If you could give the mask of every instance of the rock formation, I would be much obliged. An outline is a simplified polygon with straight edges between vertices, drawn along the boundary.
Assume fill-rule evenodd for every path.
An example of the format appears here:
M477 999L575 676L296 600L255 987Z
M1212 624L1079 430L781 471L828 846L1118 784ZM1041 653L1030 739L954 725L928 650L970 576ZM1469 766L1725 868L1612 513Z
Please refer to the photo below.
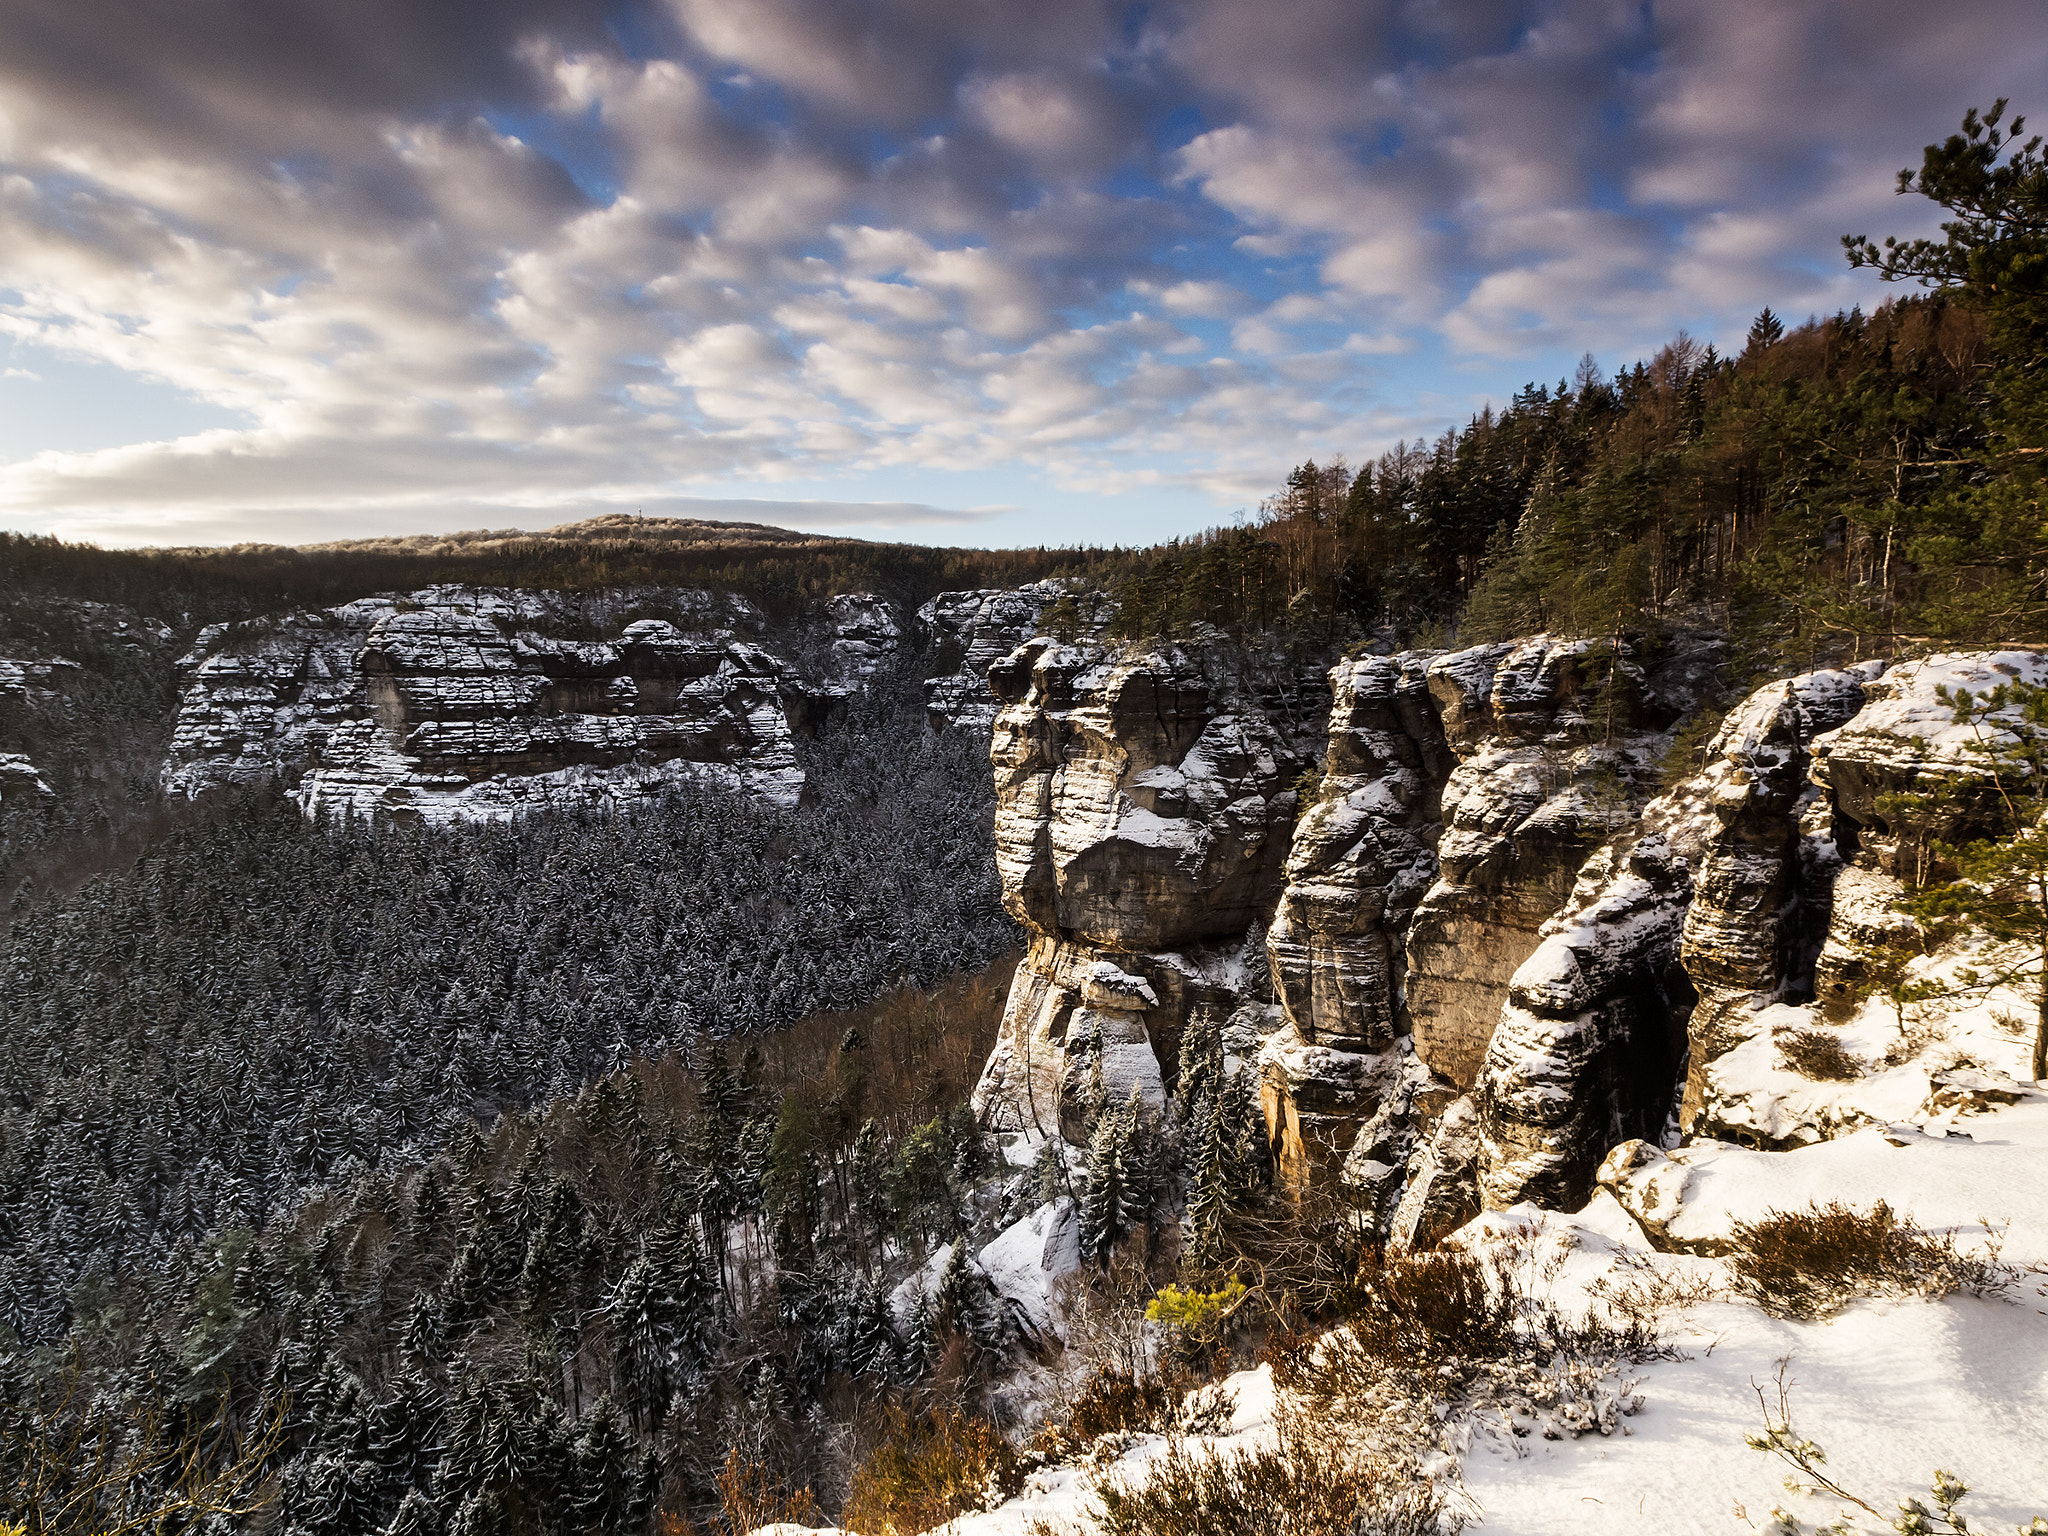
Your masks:
M1098 1093L1122 1103L1134 1089L1156 1109L1185 1024L1199 1009L1220 1025L1262 989L1257 942L1279 890L1296 804L1294 784L1320 748L1330 700L1316 670L1293 669L1282 657L1246 652L1218 638L1128 652L1034 638L994 665L989 677L1003 704L991 740L998 801L996 839L1006 905L1030 935L998 1039L974 1097L985 1123L998 1130L1059 1128L1074 1140Z
M1068 599L1069 616L1058 619L1062 639L1088 641L1098 637L1114 613L1114 605L1103 593L1073 590L1069 583L1049 579L1014 589L978 589L941 593L917 611L917 621L925 637L937 647L942 662L958 661L948 670L925 680L927 708L934 727L990 730L1002 705L987 678L991 666L1040 632L1041 617L1057 603Z
M1565 1209L1584 1203L1607 1149L1630 1138L1657 1139L1678 1104L1677 1071L1714 1050L1715 1033L1761 990L1774 992L1784 974L1758 953L1774 955L1799 846L1794 810L1804 759L1800 744L1851 715L1861 698L1864 672L1826 671L1764 686L1730 713L1711 744L1706 768L1658 798L1587 860L1564 907L1544 924L1538 946L1515 972L1475 1089L1481 1129L1481 1188L1486 1205L1497 1209L1525 1199ZM1697 1030L1689 1037L1696 983L1707 992Z
M1587 853L1646 802L1672 724L1694 703L1717 663L1718 644L1695 636L1664 647L1649 669L1636 660L1640 645L1624 638L1618 666L1608 666L1609 644L1538 636L1524 642L1351 661L1334 669L1330 750L1319 797L1297 827L1267 951L1286 1020L1264 1045L1267 1111L1284 1173L1300 1180L1317 1165L1335 1167L1376 1206L1387 1225L1411 1189L1409 1162L1448 1104L1475 1081L1517 967L1536 947L1544 923L1565 901ZM1426 1153L1438 1191L1428 1221L1411 1202L1409 1231L1433 1232L1457 1203L1444 1179L1469 1181L1475 1144L1471 1110L1459 1111L1449 1140Z
M1407 997L1418 1054L1431 1068L1466 1090L1474 1083L1516 970L1535 948L1544 922L1563 905L1588 854L1613 831L1629 822L1650 797L1671 726L1695 705L1720 651L1713 641L1688 636L1653 660L1638 642L1623 639L1617 660L1608 642L1536 637L1510 646L1487 646L1439 658L1428 668L1428 685L1457 763L1441 793L1443 832L1437 846L1438 878L1421 901L1406 941Z
M243 626L209 626L181 664L187 679L164 777L167 790L190 795L224 784L303 774L297 793L309 811L381 812L430 820L509 815L525 807L650 794L682 779L707 780L793 806L802 788L784 694L793 693L785 666L730 627L759 621L744 600L677 588L580 598L557 593L431 587L399 598L374 598ZM612 640L562 638L560 631L609 628Z

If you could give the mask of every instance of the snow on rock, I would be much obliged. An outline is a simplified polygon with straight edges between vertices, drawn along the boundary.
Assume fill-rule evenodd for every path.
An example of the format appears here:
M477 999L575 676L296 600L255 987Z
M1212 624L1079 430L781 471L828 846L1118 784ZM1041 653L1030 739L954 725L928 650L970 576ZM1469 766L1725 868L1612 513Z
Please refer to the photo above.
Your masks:
M1016 975L999 1037L974 1095L985 1124L1001 1132L1025 1128L1077 1138L1092 1101L1080 1089L1096 1077L1117 1103L1135 1091L1155 1110L1164 1106L1164 1071L1187 1021L1199 1014L1222 1025L1259 989L1258 944L1279 887L1295 811L1294 783L1320 746L1329 706L1319 676L1279 654L1247 650L1218 638L1121 652L1036 637L1004 657L989 674L1004 706L991 734L997 796L995 837L1006 906L1032 936Z
M1717 1253L1731 1247L1736 1224L1758 1221L1772 1211L1793 1211L1838 1200L1863 1209L1882 1199L1917 1226L1970 1239L1997 1238L2006 1263L2048 1265L2048 1183L2039 1176L2048 1163L2048 1094L2008 1083L2018 1102L1959 1120L1939 1116L1872 1126L1827 1141L1789 1151L1760 1151L1705 1139L1667 1152L1633 1142L1616 1148L1601 1167L1600 1184L1664 1246L1696 1252Z
M1060 1295L1064 1282L1080 1268L1079 1223L1073 1200L1063 1198L1040 1208L1010 1225L979 1252L978 1260L994 1291L1007 1308L1021 1336L1043 1345L1062 1338Z
M32 700L49 698L61 693L64 684L83 672L80 664L65 658L52 656L43 658L29 657L14 658L0 657L0 699Z
M1430 661L1426 677L1455 766L1441 788L1436 874L1406 931L1405 992L1418 1052L1429 1066L1466 1090L1474 1084L1516 970L1539 944L1544 923L1567 901L1582 863L1598 844L1631 821L1652 795L1671 726L1694 706L1726 647L1711 636L1681 635L1653 664L1646 643L1626 637L1611 665L1606 642L1539 635L1510 645L1480 646Z
M191 796L221 785L300 775L299 798L310 812L391 815L428 821L504 817L532 808L645 797L685 782L706 783L794 806L803 786L789 720L787 668L731 626L759 627L759 615L741 599L685 589L646 589L589 595L442 586L239 625L208 626L181 664L186 680L164 778L169 791ZM564 628L612 630L616 639L559 638Z
M1332 705L1327 759L1317 797L1296 823L1285 869L1287 882L1267 937L1267 954L1280 1004L1303 1040L1358 1051L1383 1051L1399 1033L1395 978L1400 941L1410 914L1437 873L1435 847L1440 795L1451 761L1428 691L1428 652L1347 661L1331 669Z
M990 729L1002 705L987 679L990 666L1039 634L1041 615L1064 597L1072 600L1072 633L1078 638L1091 640L1099 636L1116 609L1104 593L1079 590L1060 580L1045 580L1015 588L963 590L941 593L924 604L915 615L922 632L937 645L958 647L960 658L956 670L925 680L927 710L934 728Z
M873 593L850 593L831 596L825 603L825 617L833 636L830 647L835 667L841 676L850 679L869 677L899 649L903 630L898 609L891 600Z
M2007 682L2048 683L2048 656L2032 651L1939 654L1895 666L1867 689L1868 703L1849 722L1813 741L1814 778L1829 789L1835 810L1852 827L1866 866L1892 875L1906 874L1916 849L1933 839L1962 840L1995 824L1995 800L1983 755L1971 749L1978 736L1973 726L1955 723L1952 707L1941 703L1936 691L1966 689L1979 695ZM1960 794L1930 822L1922 810L1912 826L1895 826L1878 801L1888 794L1916 789L1923 793L1937 780L1958 787ZM1982 739L1993 744L2008 738L1993 725Z
M1827 807L1808 781L1813 743L1854 716L1884 667L1874 660L1846 670L1814 673L1761 689L1740 707L1715 742L1706 799L1713 823L1695 867L1679 955L1698 997L1688 1022L1691 1053L1680 1122L1690 1130L1700 1121L1715 1061L1755 1033L1758 1010L1789 996L1811 996L1815 944L1790 942L1825 904L1840 866Z
M32 760L27 755L16 753L0 753L0 800L53 796L54 792Z
M1784 814L1810 721L1834 724L1853 704L1861 677L1825 672L1765 686L1728 714L1709 749L1707 768L1646 805L1640 816L1587 858L1566 905L1543 925L1537 947L1516 971L1474 1090L1481 1120L1482 1190L1489 1209L1529 1201L1569 1209L1588 1198L1601 1157L1617 1141L1661 1135L1677 1068L1688 1056L1687 1022L1693 985L1679 963L1700 865L1713 871L1715 855L1742 851L1743 807L1756 803Z

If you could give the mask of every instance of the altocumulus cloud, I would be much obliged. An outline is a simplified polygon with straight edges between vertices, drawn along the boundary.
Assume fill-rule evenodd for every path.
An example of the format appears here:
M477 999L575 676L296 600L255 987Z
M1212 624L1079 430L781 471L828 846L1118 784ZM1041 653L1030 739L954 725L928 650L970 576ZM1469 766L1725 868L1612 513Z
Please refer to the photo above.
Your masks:
M1917 228L1926 215L1889 199L1890 176L1964 107L2048 80L2048 35L2036 0L1988 0L1937 10L1909 0L1408 0L1231 0L1136 7L1058 0L1026 6L915 0L231 0L184 8L137 0L0 0L0 326L20 356L87 358L172 387L245 423L159 441L27 456L0 467L0 521L124 537L275 537L635 505L730 514L732 486L903 484L999 471L1052 490L1183 495L1194 511L1256 495L1305 453L1373 450L1577 356L1653 347L1679 324L1722 335L1765 303L1796 312L1868 298L1834 253L1840 232ZM796 521L944 526L970 516L904 498L744 502Z

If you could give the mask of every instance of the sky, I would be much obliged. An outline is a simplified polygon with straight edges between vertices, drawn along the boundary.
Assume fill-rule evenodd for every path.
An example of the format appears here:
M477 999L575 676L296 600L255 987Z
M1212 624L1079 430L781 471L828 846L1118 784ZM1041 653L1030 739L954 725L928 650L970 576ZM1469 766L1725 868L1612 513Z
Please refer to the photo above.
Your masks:
M1146 543L1250 512L1304 458L1362 460L1570 374L1586 352L1612 373L1686 330L1729 349L1765 304L1794 321L1885 296L1841 260L1840 235L1928 232L1936 210L1894 191L1896 171L1996 95L2048 112L2048 9L2038 0L1207 0L1139 5L1045 0L0 0L0 526L116 545L309 541L470 528L541 527L607 511L736 518L867 536L970 545Z

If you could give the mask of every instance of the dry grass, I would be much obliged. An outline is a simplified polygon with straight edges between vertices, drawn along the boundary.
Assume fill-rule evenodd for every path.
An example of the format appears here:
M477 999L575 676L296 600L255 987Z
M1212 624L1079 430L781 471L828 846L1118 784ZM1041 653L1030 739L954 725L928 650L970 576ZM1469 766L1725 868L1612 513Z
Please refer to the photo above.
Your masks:
M984 1419L939 1407L919 1414L893 1405L886 1410L882 1438L853 1473L851 1492L840 1524L861 1536L909 1536L932 1529L961 1514L977 1510L1014 1494L1023 1481L1020 1460L994 1425Z
M1835 1033L1822 1029L1800 1029L1777 1036L1775 1042L1778 1053L1792 1070L1814 1081L1850 1081L1864 1076L1864 1066L1858 1058L1849 1052Z
M1769 1312L1785 1317L1816 1318L1831 1314L1856 1296L1886 1294L1942 1295L1958 1291L1990 1292L2003 1290L2017 1274L1998 1262L1995 1252L1985 1258L1961 1252L1952 1235L1937 1235L1905 1225L1884 1201L1862 1211L1840 1202L1814 1203L1801 1212L1771 1211L1759 1222L1736 1225L1738 1250L1733 1259L1737 1287Z
M1351 1454L1325 1441L1285 1435L1277 1448L1223 1454L1210 1447L1194 1452L1176 1438L1138 1486L1106 1482L1095 1487L1094 1528L1104 1536L1439 1536L1458 1527L1444 1520L1444 1504L1431 1485L1403 1466L1370 1456Z

